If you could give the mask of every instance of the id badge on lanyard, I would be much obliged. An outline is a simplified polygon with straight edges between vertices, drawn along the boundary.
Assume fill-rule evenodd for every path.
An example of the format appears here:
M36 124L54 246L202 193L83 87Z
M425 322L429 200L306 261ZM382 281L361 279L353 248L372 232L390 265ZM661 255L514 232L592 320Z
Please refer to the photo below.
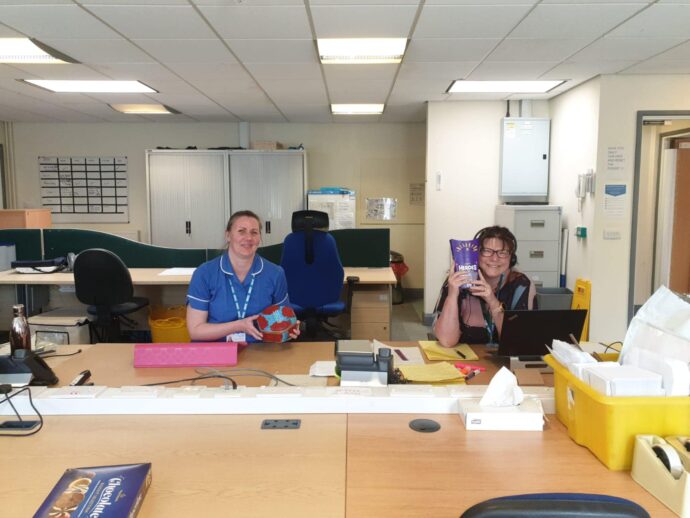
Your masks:
M238 320L245 318L249 302L252 294L255 278L253 274L251 277L250 285L247 292L242 310L240 310L238 299L231 279L229 277L228 280L230 287L238 318ZM226 341L237 342L246 342L246 333L241 332L231 334L226 337Z

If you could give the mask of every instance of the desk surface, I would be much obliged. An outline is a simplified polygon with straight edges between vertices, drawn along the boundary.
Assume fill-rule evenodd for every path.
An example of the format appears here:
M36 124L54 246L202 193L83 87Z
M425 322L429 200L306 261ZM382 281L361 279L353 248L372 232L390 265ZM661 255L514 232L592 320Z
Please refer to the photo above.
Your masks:
M360 518L414 517L457 518L465 509L484 499L511 494L554 491L602 493L629 498L641 504L654 518L674 515L633 481L628 472L610 471L585 448L576 445L553 415L542 432L502 432L466 431L458 415L364 414L285 414L277 415L145 415L47 416L42 432L24 439L0 438L0 467L12 472L12 484L0 485L0 500L10 516L27 516L34 512L66 468L152 461L153 481L139 518L178 516L227 516L229 512L244 517L337 517ZM184 369L132 369L131 343L87 346L81 356L48 360L65 382L83 368L91 368L95 381L117 386L166 379ZM298 343L282 346L273 344L249 346L240 356L240 366L270 369L277 373L304 373L312 360L332 358L333 343ZM287 417L303 419L300 430L260 430L263 418ZM421 417L432 418L442 425L437 433L417 433L408 428L409 420ZM12 447L1 448L9 440Z
M69 272L61 272L49 274L21 274L11 270L0 272L0 285L70 285L74 284L73 274ZM188 285L191 279L191 275L160 275L166 268L130 268L133 285ZM359 276L359 284L396 284L396 279L391 267L377 268L361 268L345 267L345 284L347 276Z

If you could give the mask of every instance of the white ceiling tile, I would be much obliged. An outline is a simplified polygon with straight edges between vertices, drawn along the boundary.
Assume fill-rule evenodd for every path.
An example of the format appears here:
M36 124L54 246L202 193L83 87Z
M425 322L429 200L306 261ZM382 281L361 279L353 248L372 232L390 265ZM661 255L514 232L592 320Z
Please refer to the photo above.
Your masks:
M23 34L12 29L0 23L0 38L16 38L25 36Z
M525 15L532 6L526 5L495 5L445 6L426 6L423 10L414 33L414 38L500 38L505 36Z
M2 23L25 34L39 39L50 38L108 39L119 37L114 31L76 5L14 5L12 6L0 6L0 19Z
M144 82L156 81L175 82L182 82L181 79L167 68L162 65L152 63L140 64L120 64L114 63L112 64L93 66L96 71L100 72L111 79L124 80L140 80Z
M271 104L267 102L260 104L249 104L225 105L242 120L250 120L254 122L286 122L285 117Z
M223 82L240 80L253 82L251 78L240 64L220 64L198 63L178 63L169 65L171 70L187 81L193 84L204 84L218 88L222 88Z
M382 80L393 81L398 68L398 64L383 64L343 65L329 64L323 66L325 76L328 81L353 80Z
M284 6L288 5L299 6L304 6L304 0L225 0L189 0L193 3L200 6L214 5L215 6L236 6L240 3L245 6ZM102 0L105 1L109 0Z
M322 79L320 64L314 63L246 63L246 66L249 71L257 80L272 79Z
M155 102L155 97L152 97L153 94L150 95L134 93L129 94L121 93L90 93L89 96L93 99L98 100L104 103L127 104L145 104Z
M73 64L17 64L15 67L25 73L20 76L25 79L30 78L34 79L39 78L43 79L66 80L76 78L87 80L100 80L109 79L104 74L85 65Z
M538 5L515 29L509 36L513 37L534 38L576 38L599 37L642 8L644 4L629 4L562 4Z
M343 103L383 103L385 100L392 85L391 81L362 80L358 81L352 80L347 81L328 81L328 90L331 102L336 104Z
M473 6L482 5L480 6L489 5L520 5L531 6L539 2L536 0L426 0L425 5L448 5L452 6L461 5L475 5ZM593 0L589 3L593 3L597 1L606 1L604 0Z
M189 4L188 0L74 0L75 2L85 6L96 5L111 5L115 4L120 5L187 5ZM40 0L35 0L36 2L40 2Z
M332 115L333 121L339 123L361 124L366 123L373 123L380 122L382 116L377 114L378 115Z
M123 38L113 39L50 39L42 40L50 46L71 57L84 64L127 63L153 63L154 60L134 45Z
M243 63L318 63L316 49L314 41L310 39L280 40L248 40L226 40L232 50Z
M236 6L200 6L199 8L223 39L261 39L265 38L308 39L312 37L305 6Z
M522 62L513 61L509 62L485 62L481 64L468 76L464 79L473 80L534 80L539 79L541 75L556 66L559 62Z
M434 101L440 101L445 100L449 95L445 93L453 79L442 79L421 81L423 80L402 80L398 79L395 84L388 102L395 104L407 104L415 102Z
M653 3L657 0L542 0L541 3L544 4L613 4L622 3L644 5ZM658 0L662 2L666 0L664 0Z
M685 60L681 61L663 61L652 59L630 67L623 71L624 74L690 74L690 61Z
M540 78L545 80L556 79L568 79L580 77L593 77L602 74L614 74L619 71L624 70L636 61L614 60L606 62L597 61L565 62L544 73Z
M328 104L294 104L279 103L279 107L281 111L289 121L294 123L305 122L313 122L328 123L332 122L332 116Z
M662 61L690 60L690 42L685 42L681 44L671 48L655 57L655 59Z
M417 9L415 5L395 5L391 6L375 5L360 6L356 5L348 5L344 6L312 6L311 10L316 38L386 37L407 37L410 33Z
M398 80L417 80L440 79L445 79L449 80L462 78L473 70L480 62L416 62L406 61L402 63L398 76Z
M661 52L682 42L684 40L677 38L603 38L596 41L591 45L569 58L569 61L598 61L621 60L642 60Z
M129 38L171 39L176 38L194 39L213 38L214 34L202 17L191 6L173 5L129 5L125 6L111 5L92 5L87 8L96 16Z
M304 104L327 103L328 99L326 95L325 86L321 79L315 80L265 80L261 82L261 87L273 101L279 105L283 103L292 104Z
M161 63L236 63L237 61L232 54L220 40L216 39L137 39L133 42L139 46Z
M494 51L487 57L487 61L493 61L506 63L512 61L561 61L591 43L592 39L557 39L509 38L502 41Z
M375 3L375 5L418 5L421 0L377 0L373 3L372 0L310 0L310 4L313 6L323 6L346 5L346 6L353 5L357 5L370 6Z
M413 40L409 43L404 60L406 62L437 62L450 61L454 62L461 61L480 61L501 41L498 39L424 39L420 40Z
M653 5L649 7L644 11L611 32L608 36L623 37L681 37L690 38L690 5L669 5Z

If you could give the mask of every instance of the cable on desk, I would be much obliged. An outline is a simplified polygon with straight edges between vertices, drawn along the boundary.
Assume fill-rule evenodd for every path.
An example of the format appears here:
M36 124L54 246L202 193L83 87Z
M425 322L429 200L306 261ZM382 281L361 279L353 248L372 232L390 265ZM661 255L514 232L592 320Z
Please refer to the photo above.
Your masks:
M39 354L40 357L44 359L46 358L61 357L67 357L76 355L81 353L83 349L78 349L77 351L72 353L56 354Z
M288 386L297 386L297 385L290 383L267 371L259 369L245 368L231 368L227 369L221 369L199 370L195 372L202 373L208 373L213 372L217 373L230 374L236 377L247 377L252 376L265 377L270 379L276 381L276 385L282 383Z
M617 348L613 347L614 345L618 344L622 347L623 344L622 341L615 341L608 344L607 344L603 342L598 342L599 344L605 347L604 354L608 352L611 349L616 352L620 353L620 349L615 349Z
M231 377L220 374L213 374L209 373L209 374L199 376L191 378L180 379L162 382L152 383L148 384L144 384L141 386L156 386L173 384L178 383L191 381L192 382L198 381L206 379L222 379L231 383L233 390L237 390L237 383ZM227 388L227 382L226 385Z
M34 405L32 398L30 387L26 386L16 391L12 395L8 396L8 392L3 391L5 398L4 400L0 401L1 404L6 401L11 405L20 422L24 420L20 416L11 400L13 398L23 392L27 392L30 405L36 414L39 420L39 424L37 428L25 433L0 433L0 436L5 437L25 437L33 435L37 433L42 429L44 422L43 417ZM1 387L9 387L10 391L13 387L4 385Z

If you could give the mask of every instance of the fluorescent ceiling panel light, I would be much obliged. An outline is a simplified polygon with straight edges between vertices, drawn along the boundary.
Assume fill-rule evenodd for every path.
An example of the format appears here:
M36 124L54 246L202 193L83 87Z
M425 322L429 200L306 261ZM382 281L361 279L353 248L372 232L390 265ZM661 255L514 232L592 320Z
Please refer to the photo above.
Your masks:
M176 114L181 113L176 110L167 106L160 104L109 104L110 107L119 112L127 114Z
M49 80L25 79L24 81L34 85L54 92L63 93L67 92L76 93L158 93L157 91L138 81L118 81L96 80Z
M455 80L446 93L545 93L565 82L564 80L536 81L481 81Z
M400 63L404 54L407 42L406 38L352 38L342 39L335 38L331 39L317 39L317 45L320 59L323 64L375 64Z
M364 115L379 114L383 113L384 108L384 104L331 104L331 112L335 115Z
M28 38L0 38L0 63L48 64L54 64L77 63L77 61L42 43L36 40Z

